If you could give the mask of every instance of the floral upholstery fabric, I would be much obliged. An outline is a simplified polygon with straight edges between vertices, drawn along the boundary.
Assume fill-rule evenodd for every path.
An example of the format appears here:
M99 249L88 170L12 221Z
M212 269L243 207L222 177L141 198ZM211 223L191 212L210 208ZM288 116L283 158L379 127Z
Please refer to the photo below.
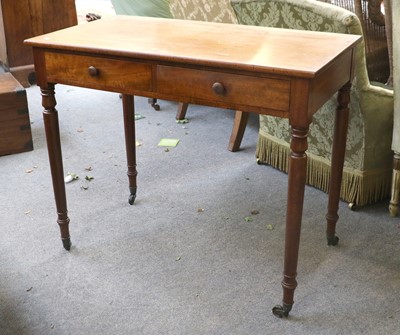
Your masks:
M212 1L206 0L170 0L170 10L174 18L179 19L206 21L225 23L237 23L236 17L234 12L230 4L229 0L216 0Z
M348 137L346 151L344 177L341 198L347 201L362 205L376 201L387 196L390 191L391 162L392 158L391 148L393 109L393 92L384 88L371 85L368 78L365 61L364 43L358 46L356 57L355 79L352 85ZM361 25L356 15L339 7L313 0L232 0L231 3L240 24L341 33L346 33L362 35ZM314 115L309 134L309 146L308 183L326 191L329 184L329 171L333 133L334 113L336 106L336 95ZM290 135L288 120L270 116L260 116L260 133L257 151L257 156L260 160L287 172Z

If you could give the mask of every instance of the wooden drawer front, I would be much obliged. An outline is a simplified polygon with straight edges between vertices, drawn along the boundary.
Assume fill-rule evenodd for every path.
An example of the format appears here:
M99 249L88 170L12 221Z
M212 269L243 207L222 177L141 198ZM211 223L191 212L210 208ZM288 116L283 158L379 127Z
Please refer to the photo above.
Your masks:
M238 109L242 105L252 106L283 111L289 111L290 84L290 80L285 80L261 77L256 77L203 70L185 69L166 66L157 66L157 92L164 94L169 94L175 97L183 96L187 96L191 97L193 101L201 102L202 100L209 101L225 102L229 105L235 105Z
M96 57L51 53L47 53L45 57L47 73L47 82L53 82L74 85L85 87L128 93L127 88L132 88L138 91L152 91L151 68L150 64L136 63L122 60L108 59Z

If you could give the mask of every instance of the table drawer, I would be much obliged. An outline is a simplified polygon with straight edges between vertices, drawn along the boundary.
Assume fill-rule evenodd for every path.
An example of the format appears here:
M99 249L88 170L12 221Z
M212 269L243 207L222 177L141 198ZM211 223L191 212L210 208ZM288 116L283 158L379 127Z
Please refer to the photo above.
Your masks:
M46 53L45 58L47 74L47 81L98 89L114 91L125 93L128 87L133 88L137 91L152 91L152 69L150 64L139 63L122 60L81 55L73 55L58 53Z
M256 77L244 75L210 71L180 68L176 68L168 66L157 66L157 92L164 94L169 94L176 97L183 96L189 97L194 101L198 103L202 101L219 102L238 108L242 105L265 108L287 112L289 110L290 88L290 81L287 80L263 77Z

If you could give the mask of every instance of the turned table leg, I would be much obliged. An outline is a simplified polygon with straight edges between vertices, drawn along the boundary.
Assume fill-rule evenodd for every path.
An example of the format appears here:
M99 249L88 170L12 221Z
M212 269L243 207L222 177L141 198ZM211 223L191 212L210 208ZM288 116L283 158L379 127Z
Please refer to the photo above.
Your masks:
M302 215L303 207L307 165L307 158L306 154L307 146L307 137L308 129L303 129L292 126L291 149L289 168L288 200L287 211L285 241L284 276L282 283L283 291L283 303L273 308L274 315L281 317L287 317L292 308L294 294L297 284L296 278L297 274L297 267ZM335 116L334 138L333 142L331 174L327 220L327 236L329 245L337 245L338 239L335 235L335 228L338 217L337 213L338 209L347 135L349 111L348 105L350 101L350 91L351 85L349 82L339 90L338 97L338 105Z
M127 164L127 174L129 182L129 189L130 193L128 201L131 206L134 202L136 197L137 187L137 183L136 156L135 124L134 96L130 95L123 94L122 97L123 110L124 120L125 142L126 146Z
M308 128L302 129L292 127L291 146L288 180L288 197L286 223L285 242L284 268L282 285L283 289L283 304L273 307L273 315L280 317L287 317L292 308L294 293L297 283L296 279L299 247L305 187L307 167L307 156L305 152L308 146L307 142Z
M338 211L342 177L346 146L347 135L349 115L349 110L348 105L350 101L350 93L351 83L348 83L339 90L337 99L338 103L335 115L335 120L333 142L332 148L331 171L331 176L329 190L328 211L326 216L327 224L327 228L326 232L328 245L337 245L339 239L335 234L336 224L339 218Z
M69 231L69 224L70 220L67 214L67 205L65 188L63 167L61 146L58 117L58 113L55 107L56 103L54 87L54 84L48 84L48 87L41 87L42 105L44 108L43 115L47 144L54 193L58 217L57 222L60 228L62 242L65 249L70 251L71 243Z
M399 151L394 153L393 164L392 186L391 189L391 198L389 208L390 215L394 217L398 215L399 196L400 194L400 155Z

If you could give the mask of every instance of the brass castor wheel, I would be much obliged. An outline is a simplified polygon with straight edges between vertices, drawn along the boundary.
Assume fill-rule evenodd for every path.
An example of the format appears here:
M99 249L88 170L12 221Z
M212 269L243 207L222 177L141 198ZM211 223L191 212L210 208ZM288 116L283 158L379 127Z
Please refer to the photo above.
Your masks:
M272 310L273 314L277 317L279 318L288 317L290 310L291 312L292 306L293 305L283 303L282 305L276 305Z
M70 251L71 245L71 241L69 237L67 238L62 238L62 240L63 246L65 250Z
M356 210L357 208L356 204L354 203L349 203L348 206L349 209L352 210Z
M149 98L148 101L149 104L157 111L161 110L160 109L160 107L157 103L157 99L153 98Z
M268 164L262 161L258 158L257 157L256 162L259 166L260 165L268 166Z
M155 109L153 110L159 111L160 109L160 105L156 103L155 104L151 104L151 106Z
M130 205L133 205L135 200L136 196L131 194L129 197L128 202Z
M339 238L335 235L333 236L327 236L327 240L328 246L336 246L338 244L339 240Z
M136 197L137 187L129 187L130 193L128 200L128 203L131 205L133 205Z

